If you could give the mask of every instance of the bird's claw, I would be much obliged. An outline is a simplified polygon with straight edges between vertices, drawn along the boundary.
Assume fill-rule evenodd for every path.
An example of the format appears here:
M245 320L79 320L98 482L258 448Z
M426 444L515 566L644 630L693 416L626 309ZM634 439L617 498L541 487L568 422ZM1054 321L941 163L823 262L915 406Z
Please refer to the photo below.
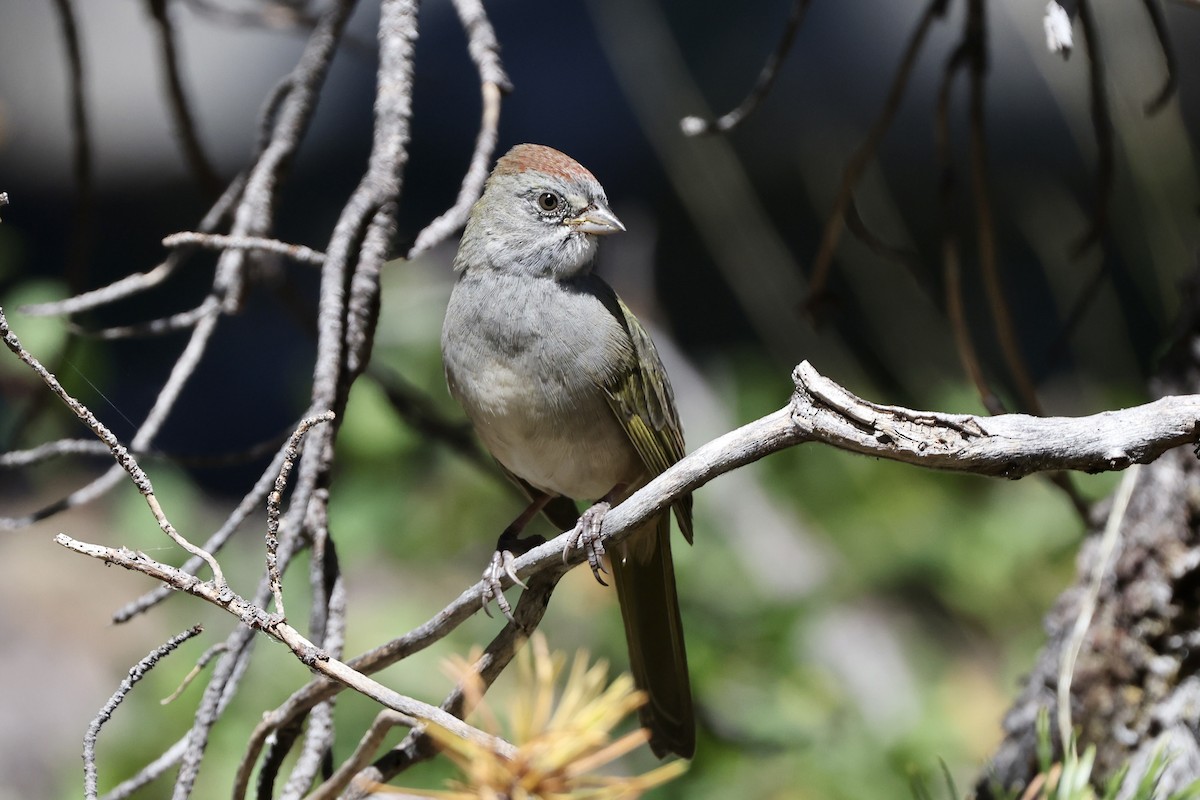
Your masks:
M580 518L571 533L562 554L565 563L571 550L577 546L583 548L587 554L587 560L595 578L601 585L608 586L601 576L602 573L607 574L602 559L606 552L600 535L603 519L611 507L610 503L601 501L586 510Z
M489 617L493 616L489 607L491 601L495 600L496 605L508 620L515 623L515 619L512 613L511 606L504 595L501 582L506 574L515 584L527 589L527 585L519 579L514 568L515 558L512 552L508 550L498 550L493 553L491 561L484 571L482 578L484 585L481 602L483 610Z

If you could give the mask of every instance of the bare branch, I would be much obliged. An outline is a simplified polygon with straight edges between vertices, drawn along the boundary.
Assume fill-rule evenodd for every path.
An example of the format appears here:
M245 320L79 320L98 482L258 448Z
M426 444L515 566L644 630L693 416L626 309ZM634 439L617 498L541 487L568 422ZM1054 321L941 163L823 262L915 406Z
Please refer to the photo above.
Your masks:
M479 197L488 174L496 144L501 96L501 90L495 83L484 83L481 90L483 101L482 120L473 155L454 205L427 225L417 236L406 258L412 259L428 251L464 225L474 203Z
M21 306L22 313L35 316L67 315L102 306L147 290L162 283L182 265L184 259L180 255L172 253L164 262L147 272L128 275L106 286L57 301ZM216 228L227 216L240 196L245 184L244 176L240 176L234 180L201 220L198 227L201 232L208 232Z
M789 51L811 0L793 0L793 5L779 42L765 63L753 88L739 106L713 121L694 116L685 117L680 122L681 131L687 136L693 136L727 132L741 123L761 105L777 78L784 59Z
M174 31L167 9L167 0L145 0L158 36L159 56L166 87L170 110L185 159L203 190L210 196L219 195L222 189L222 182L201 143L194 119L190 109L179 68L179 59Z
M454 205L434 220L418 234L407 258L412 259L432 248L465 224L471 208L480 195L490 167L497 140L501 96L512 89L499 57L499 47L493 29L480 0L454 0L454 6L468 38L468 49L481 79L482 113L479 131L470 163Z
M270 135L247 179L242 200L235 212L230 234L236 237L267 235L272 224L280 179L289 165L311 120L319 93L346 22L354 5L353 0L337 0L318 20L296 66L270 99L265 121L271 124ZM221 295L224 311L235 312L240 308L244 286L244 251L226 250L218 263L214 289Z
M160 701L160 705L168 705L177 699L200 673L215 657L224 652L227 648L224 642L220 642L207 649L200 657L197 662L172 693Z
M1040 413L1040 402L1022 356L1011 314L999 272L995 227L992 209L988 170L985 113L985 81L988 59L983 0L969 0L963 40L969 71L969 151L971 187L975 210L979 268L991 312L993 326L1007 366L1025 410L1035 414Z
M328 504L326 496L312 504L310 518L306 523L312 537L310 565L310 582L313 592L310 626L313 638L321 641L322 647L334 657L341 658L344 651L346 628L347 595L333 540L329 533L327 516ZM318 773L329 765L335 736L334 715L335 697L315 706L306 721L304 743L279 800L300 800L312 786ZM321 489L318 493L327 493L328 489Z
M71 0L55 0L54 5L58 15L66 50L70 91L70 107L73 156L73 174L76 192L73 227L66 267L69 287L75 292L82 288L85 265L94 223L93 159L89 119L83 82L83 57L77 21Z
M301 735L303 728L303 721L299 721L277 731L269 743L256 779L256 798L263 800L275 797L275 783L284 761L295 742Z
M374 134L367 170L344 206L331 238L322 275L321 302L318 313L318 352L314 376L313 403L328 399L328 406L338 411L351 382L361 373L367 363L379 305L379 273L389 253L395 225L396 202L401 192L411 130L413 57L419 27L415 0L386 0L382 3L379 25L380 66L377 79ZM341 307L347 283L351 291L345 308Z
M819 442L842 449L930 468L1015 478L1036 472L1067 469L1094 472L1123 469L1135 463L1147 463L1171 448L1196 441L1200 428L1200 395L1169 397L1137 407L1076 418L1047 418L1018 414L981 416L912 410L865 401L817 372L808 362L802 362L793 373L796 390L788 406L701 446L608 513L601 533L606 545L616 545L643 522L717 476L786 448L809 442ZM473 585L422 626L347 663L353 669L366 673L376 672L436 642L479 610L484 584ZM330 681L314 681L293 694L283 705L266 715L253 734L241 768L247 776L268 734L341 690ZM516 558L514 570L532 588L521 597L523 603L545 571L561 567L569 532ZM567 555L571 567L586 560L578 549ZM415 745L404 750L412 758Z
M165 335L194 328L207 318L219 316L220 308L218 297L209 294L199 306L161 318L135 324L118 326L95 330L89 330L73 323L69 325L72 332L90 338L108 341L136 338L145 338Z
M172 248L195 246L218 250L228 249L259 250L276 253L302 263L321 265L325 257L324 253L305 246L263 237L247 236L231 236L198 232L178 232L163 238L163 247Z
M108 448L101 442L90 439L64 439L45 443L29 449L0 453L0 468L22 467L59 457L71 455L110 455Z
M497 679L523 645L531 632L537 628L548 606L551 595L567 569L560 560L557 566L548 568L530 579L527 590L523 592L511 620L491 642L472 667L478 689L485 690ZM366 796L371 786L388 780L411 765L434 755L436 750L422 728L415 728L395 748L355 775L350 788L341 796L346 800L355 800ZM472 709L466 705L469 698L466 685L469 678L463 678L443 702L441 708L458 717L465 717Z
M60 533L53 538L55 542L72 551L152 577L172 587L207 601L231 614L248 628L261 631L289 647L306 666L355 690L383 705L411 718L415 725L417 720L432 721L462 737L493 749L498 753L510 757L515 751L512 746L468 725L437 708L397 693L349 667L344 663L330 657L291 626L240 597L226 586L218 587L214 581L203 581L174 567L155 561L144 554L124 548L113 548L79 541Z
M944 67L934 117L934 132L936 156L941 172L939 198L943 213L942 252L942 269L945 298L944 303L954 339L958 357L964 371L974 386L985 408L992 414L1005 413L1003 401L991 388L985 375L967 322L962 290L960 250L954 223L954 210L957 206L956 192L957 182L951 151L950 114L951 91L957 73L967 66L968 50L966 42L959 42Z
M15 334L10 329L2 309L0 309L0 336L11 351L37 374L43 381L109 449L120 467L126 472L145 499L161 529L177 544L191 554L203 558L212 571L217 586L224 587L225 581L219 565L211 555L193 545L178 533L166 517L155 495L151 481L128 450L107 427L102 424L89 409L68 393L51 373L34 357L24 350Z
M809 439L852 451L931 468L1013 478L1044 471L1071 470L1091 473L1123 469L1135 463L1148 463L1169 449L1196 441L1200 428L1200 396L1190 395L1165 398L1139 406L1082 417L1040 417L1018 414L983 416L946 414L879 405L862 400L820 375L805 361L792 374L798 388L792 403L797 424L806 429Z
M271 463L260 476L252 489L243 498L221 526L204 544L203 549L214 554L220 551L228 540L252 512L260 508L272 486L285 457L286 445L276 453ZM113 613L113 624L124 623L161 602L172 594L170 587L159 586ZM195 574L203 562L198 558L190 558L180 569L185 572Z
M346 759L330 777L308 796L307 800L334 800L342 790L349 786L353 788L360 785L352 782L356 775L367 767L376 750L381 746L387 734L395 727L407 725L406 718L389 709L380 712L361 738L353 753Z
M282 595L281 578L277 555L279 543L278 537L280 516L280 506L289 475L299 454L303 438L313 426L333 420L335 416L331 410L303 419L298 426L284 449L284 458L274 485L273 491L268 495L267 504L266 565L270 588L274 599L276 612L281 618L286 618Z
M1093 573L1079 604L1078 615L1064 650L1057 683L1059 740L1065 749L1072 740L1075 730L1071 720L1071 685L1077 661L1092 622L1103 582L1114 564L1120 540L1119 536L1142 465L1134 465L1125 473L1119 486L1105 525Z
M1073 247L1073 255L1077 258L1098 243L1108 228L1108 208L1113 189L1114 179L1115 148L1100 39L1090 0L1079 0L1077 5L1083 39L1086 43L1089 62L1089 88L1092 123L1097 145L1097 183L1092 220L1088 229Z
M146 785L160 777L168 770L178 762L185 748L187 740L185 738L177 741L172 745L164 750L162 754L132 777L120 783L101 799L103 800L125 800Z
M84 738L84 780L85 796L91 800L97 797L97 777L95 747L100 728L111 718L116 709L136 684L163 658L187 640L201 633L203 629L199 624L178 634L151 652L130 669L127 676L90 724Z
M1144 113L1148 116L1156 114L1163 109L1176 91L1178 66L1176 56L1171 41L1166 21L1160 6L1155 0L1143 0L1143 5L1150 20L1165 62L1166 75L1162 86L1152 99L1144 104Z
M808 303L812 304L820 300L825 293L834 254L845 224L845 213L852 199L854 190L881 143L899 109L917 58L921 51L926 37L934 20L944 15L948 0L931 0L921 17L898 66L882 110L862 143L849 160L843 172L843 180L826 220L818 250L813 262Z

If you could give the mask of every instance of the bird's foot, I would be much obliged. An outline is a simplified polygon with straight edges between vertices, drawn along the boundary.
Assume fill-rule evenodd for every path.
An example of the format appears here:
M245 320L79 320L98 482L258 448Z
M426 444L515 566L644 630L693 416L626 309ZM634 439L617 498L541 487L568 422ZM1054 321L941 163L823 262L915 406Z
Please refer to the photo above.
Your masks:
M587 554L587 560L595 578L601 585L608 586L600 575L607 572L603 565L602 558L606 552L600 535L603 519L612 506L609 502L601 501L588 508L579 519L569 537L563 553L564 563L571 550L577 546L583 548Z
M517 575L514 567L516 555L522 554L546 541L542 536L532 536L520 539L502 536L500 542L482 576L484 587L481 600L484 612L490 617L492 616L489 606L493 599L506 619L515 623L511 606L503 593L502 579L506 576L516 585L525 588L529 588Z

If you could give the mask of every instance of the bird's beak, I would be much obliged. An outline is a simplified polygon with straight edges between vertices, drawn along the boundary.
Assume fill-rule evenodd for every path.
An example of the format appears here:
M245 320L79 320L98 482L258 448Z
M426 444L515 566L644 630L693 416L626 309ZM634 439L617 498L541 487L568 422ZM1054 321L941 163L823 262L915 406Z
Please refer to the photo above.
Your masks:
M601 203L593 203L579 216L565 220L579 232L595 235L606 235L618 232L624 232L626 228L609 208Z

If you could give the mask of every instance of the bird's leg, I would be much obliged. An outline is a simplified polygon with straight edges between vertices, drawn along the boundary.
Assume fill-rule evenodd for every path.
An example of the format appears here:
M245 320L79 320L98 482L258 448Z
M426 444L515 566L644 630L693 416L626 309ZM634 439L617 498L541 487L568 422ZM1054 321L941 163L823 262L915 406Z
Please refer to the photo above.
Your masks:
M506 618L515 622L509 604L502 591L501 580L504 575L509 576L514 583L523 587L528 588L517 576L513 567L516 555L520 555L545 542L545 538L539 535L520 538L521 532L552 498L551 495L539 492L524 511L503 531L497 541L496 549L488 566L483 573L484 589L482 598L483 610L490 616L489 603L493 598Z
M603 520L615 500L626 487L625 483L616 485L600 500L590 507L582 514L570 535L563 552L564 563L570 551L578 546L586 550L588 563L596 580L602 585L607 586L600 574L607 572L601 560L606 551L600 536Z

